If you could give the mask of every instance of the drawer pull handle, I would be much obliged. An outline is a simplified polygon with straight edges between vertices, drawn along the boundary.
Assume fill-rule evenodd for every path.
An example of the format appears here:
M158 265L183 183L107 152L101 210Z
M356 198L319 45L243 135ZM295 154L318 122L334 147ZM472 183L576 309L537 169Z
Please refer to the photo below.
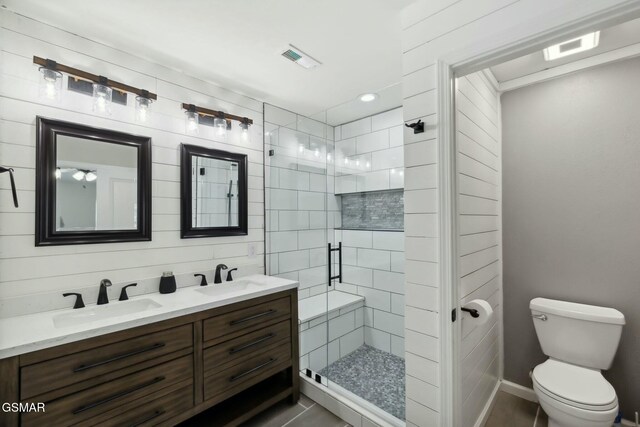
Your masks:
M269 360L259 365L244 372L240 374L235 375L230 378L230 382L233 382L254 372L259 370L264 367L271 364L277 360L277 358L270 358Z
M166 412L163 410L156 410L155 412L146 418L143 419L139 421L134 424L131 424L130 427L137 427L147 422L151 421L151 420L164 414Z
M73 369L74 373L80 372L103 365L117 361L123 359L136 355L149 351L157 349L165 346L165 343L156 343L154 345L123 354L118 355L106 360L90 364L83 364Z
M246 322L253 320L276 313L276 310L272 309L269 310L255 315L253 315L242 319L230 321L230 325L232 326Z
M88 404L80 407L71 412L75 415L94 408L99 406L110 402L114 400L125 396L134 392L142 389L162 381L166 378L162 375L161 377L157 377L152 380L138 385L122 392L114 394L103 399L99 401Z
M232 355L239 352L269 340L275 337L276 335L275 333L271 333L267 335L262 337L261 337L254 341L247 344L245 344L239 347L233 348L229 351L229 354Z

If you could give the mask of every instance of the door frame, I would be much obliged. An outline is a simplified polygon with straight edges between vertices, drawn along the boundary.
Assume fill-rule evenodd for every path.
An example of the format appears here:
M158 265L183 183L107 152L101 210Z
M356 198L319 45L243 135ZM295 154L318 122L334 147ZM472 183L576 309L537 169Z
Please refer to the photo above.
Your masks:
M440 420L443 427L461 427L461 413L459 351L461 332L460 321L452 322L451 313L455 309L459 320L460 314L458 284L458 212L457 200L458 196L456 127L455 114L455 76L463 76L544 48L580 34L611 26L640 17L640 1L627 1L575 20L523 38L521 28L514 28L502 35L503 44L497 48L488 48L473 52L469 50L459 50L436 61L437 85L436 114L439 119L438 130L438 185L440 253L439 270L441 289L440 307L441 319L440 332L441 416ZM499 382L502 378L502 366L505 354L500 354ZM475 427L483 426L485 419L480 418Z

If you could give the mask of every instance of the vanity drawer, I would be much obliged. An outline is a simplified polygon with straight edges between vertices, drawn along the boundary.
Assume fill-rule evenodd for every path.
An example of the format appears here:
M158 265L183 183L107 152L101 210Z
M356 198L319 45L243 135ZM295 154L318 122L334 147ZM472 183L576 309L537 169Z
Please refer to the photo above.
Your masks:
M181 349L193 347L193 333L192 324L185 325L86 350L27 366L21 367L21 399L28 398L112 372L145 362L151 362L160 357ZM129 372L123 371L123 375Z
M103 417L101 415L113 410L113 416L125 413L128 406L137 414L143 414L142 405L154 400L161 390L181 382L181 389L193 382L193 357L189 355L174 360L133 374L122 377L46 403L46 412L40 413L22 413L22 426L41 426L47 424L58 426L71 425L81 423L91 425ZM190 397L190 405L193 405L193 391L191 385ZM157 405L149 403L149 409L153 408ZM183 398L175 394L176 399Z
M240 331L252 328L260 327L266 324L289 318L291 314L291 301L289 296L272 300L253 306L230 312L204 320L203 337L206 345L207 341L213 340L220 341L220 337Z
M291 326L289 319L283 321L239 337L208 348L204 350L204 369L205 373L214 372L223 368L227 365L231 365L240 363L248 359L253 359L257 353L274 346L278 347L282 345L290 346L291 334L290 330Z
M205 374L204 383L204 397L205 401L217 397L218 402L248 387L261 381L291 365L291 346L287 343L264 351L256 354L250 359L231 367L227 366L220 370L210 375Z

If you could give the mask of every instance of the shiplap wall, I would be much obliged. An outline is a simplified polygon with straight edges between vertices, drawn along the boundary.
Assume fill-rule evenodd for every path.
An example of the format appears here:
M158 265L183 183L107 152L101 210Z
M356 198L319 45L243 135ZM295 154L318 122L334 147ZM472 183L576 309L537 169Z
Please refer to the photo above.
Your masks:
M501 122L499 94L484 73L479 72L456 79L455 93L458 191L458 266L460 307L471 300L478 299L489 301L494 311L492 318L481 326L476 326L478 322L465 313L461 313L461 339L459 357L462 421L463 425L473 426L491 396L500 375L501 324L502 318L501 233Z
M441 59L453 62L469 59L562 26L606 9L631 3L623 0L417 0L402 11L403 37L403 106L405 123L422 119L425 123L425 133L415 135L408 130L404 130L405 168L406 303L405 334L407 385L407 426L451 426L453 409L449 406L441 407L443 389L450 401L453 392L450 387L442 389L442 374L439 362L441 345L439 338L441 326L450 325L448 316L440 316L439 235L437 166L438 156L436 95L438 90L436 64ZM452 307L445 307L447 313Z
M169 269L177 275L179 287L198 283L193 272L211 272L217 263L223 262L231 267L240 267L239 275L264 272L264 243L262 103L162 66L0 8L1 29L0 110L0 164L15 168L20 208L15 210L9 202L9 179L0 178L0 315L9 316L72 306L72 301L63 298L60 293L70 291L82 292L87 303L96 301L99 281L107 277L115 283L109 295L116 298L119 284L138 281L139 286L130 290L132 295L156 291L161 273ZM37 115L152 137L153 148L153 238L151 242L43 247L34 247L35 161L35 124ZM249 231L248 236L180 240L179 146L181 142L248 154L249 163ZM108 118L92 114L92 97L64 90L60 105L44 105L37 97L40 74L31 59L34 54L158 93L158 101L153 104L153 114L149 123L141 125L134 122L134 103L131 96L127 106L113 105L113 113ZM182 101L253 118L250 142L241 142L237 132L220 141L215 140L213 128L201 126L198 137L185 135L184 115L181 106ZM249 256L249 245L254 245L255 255Z

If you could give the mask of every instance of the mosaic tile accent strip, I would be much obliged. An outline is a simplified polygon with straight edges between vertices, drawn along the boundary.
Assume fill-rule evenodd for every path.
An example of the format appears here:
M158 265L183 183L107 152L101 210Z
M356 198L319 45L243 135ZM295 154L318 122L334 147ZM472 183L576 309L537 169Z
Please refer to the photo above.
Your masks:
M392 190L390 191L367 192L346 194L342 194L342 228L347 229L392 230L404 230L404 190Z
M383 351L379 350L367 345L363 345L355 351L331 364L318 373L323 376L343 387L401 420L405 420L405 363L404 359Z

